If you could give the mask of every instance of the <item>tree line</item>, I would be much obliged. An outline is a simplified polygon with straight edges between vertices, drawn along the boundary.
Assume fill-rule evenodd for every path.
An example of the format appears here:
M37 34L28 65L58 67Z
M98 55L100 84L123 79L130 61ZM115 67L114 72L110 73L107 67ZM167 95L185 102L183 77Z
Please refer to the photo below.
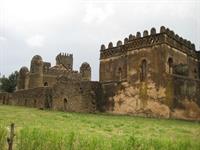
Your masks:
M11 93L15 91L16 90L17 80L19 73L16 71L12 73L7 77L5 76L0 77L0 92L7 92Z

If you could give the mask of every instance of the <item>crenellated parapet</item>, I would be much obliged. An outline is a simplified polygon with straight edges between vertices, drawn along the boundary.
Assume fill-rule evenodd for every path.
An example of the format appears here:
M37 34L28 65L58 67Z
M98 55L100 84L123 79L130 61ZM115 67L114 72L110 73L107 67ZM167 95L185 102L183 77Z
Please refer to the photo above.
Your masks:
M120 41L118 41L116 45L113 45L112 41L111 43L110 41L107 47L104 45L101 46L100 55L100 59L101 59L118 56L126 54L127 51L137 49L148 47L161 44L167 44L185 53L194 57L197 57L197 53L195 49L195 45L189 41L185 39L184 39L173 31L168 28L166 28L163 26L160 27L160 32L157 33L155 27L151 28L150 32L147 31L149 30L144 30L143 34L139 33L141 32L136 32L136 35L134 35L130 34L129 37L124 39L124 42Z
M73 55L71 54L61 53L57 55L56 58L56 65L60 65L61 64L66 68L70 70L73 70Z
M195 48L195 44L190 41L186 39L184 39L180 36L179 35L174 33L175 32L169 29L170 28L165 28L163 25L160 29L160 33L166 35L165 38L165 43L166 43L171 46L191 56L196 57L197 57L197 52Z
M117 56L124 54L126 54L126 50L127 51L124 46L121 41L118 41L117 45L114 47L109 47L109 45L107 49L101 49L100 59L106 58L110 57ZM103 47L105 47L105 45L100 46Z

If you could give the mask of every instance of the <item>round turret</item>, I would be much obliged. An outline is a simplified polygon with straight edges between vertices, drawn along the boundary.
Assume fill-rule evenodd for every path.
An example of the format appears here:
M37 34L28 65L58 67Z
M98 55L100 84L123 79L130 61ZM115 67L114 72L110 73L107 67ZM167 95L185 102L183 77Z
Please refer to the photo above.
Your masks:
M31 62L31 66L30 71L32 73L42 73L43 69L43 64L42 57L38 55L36 55L32 58Z
M22 66L19 72L19 76L21 77L25 77L27 73L28 72L29 72L28 68L24 66L23 68Z
M91 81L91 69L90 65L86 62L82 63L82 64L80 68L80 71L82 78L83 81Z
M28 75L29 71L27 67L22 67L19 72L19 75L17 81L17 90L24 89L28 88L27 87L28 81Z
M32 58L31 62L30 73L29 88L32 88L39 87L43 86L43 61L41 56L37 55L36 55Z

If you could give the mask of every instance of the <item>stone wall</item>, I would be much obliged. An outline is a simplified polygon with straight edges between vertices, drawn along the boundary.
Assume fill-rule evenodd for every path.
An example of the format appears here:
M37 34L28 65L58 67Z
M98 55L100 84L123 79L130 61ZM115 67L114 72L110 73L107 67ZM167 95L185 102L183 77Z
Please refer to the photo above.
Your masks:
M15 105L26 106L31 107L44 108L45 96L46 91L51 88L45 87L38 87L40 88L36 88L24 90L20 90L13 93L7 93L8 97L7 100L8 98L8 102L7 104L11 105ZM2 102L3 100L1 95L4 93L0 93L0 102L3 104Z
M101 87L100 86L98 82L82 81L82 82L75 80L69 80L66 78L62 79L53 87L53 109L61 110L66 111L86 112L93 112L97 110L98 104L101 99L100 98Z
M123 45L121 41L118 41L116 47L110 42L107 48L103 45L101 46L100 55L100 81L102 85L103 93L103 110L114 113L118 113L151 116L156 117L192 119L200 119L200 111L199 106L200 96L199 91L200 85L199 74L200 76L199 68L200 68L199 64L200 58L195 48L194 44L177 35L172 31L161 26L160 33L157 33L153 27L148 36L148 31L144 31L143 38L139 32L137 32L136 36L130 35L129 38L125 38ZM120 74L119 68L121 68L121 72Z
M151 79L146 82L141 82L136 84L132 84L128 82L108 83L102 85L103 89L104 97L104 108L106 111L114 113L139 115L146 116L156 117L171 118L175 118L191 120L200 120L200 81L175 75L169 75L163 83L164 86L157 86Z
M97 111L100 106L99 105L101 102L101 87L99 83L97 82L84 81L84 82L73 80L69 80L64 77L58 81L53 87L41 87L30 89L24 90L20 90L13 93L0 93L0 104L18 105L23 106L34 107L44 109L49 109L66 111L85 112L92 112Z

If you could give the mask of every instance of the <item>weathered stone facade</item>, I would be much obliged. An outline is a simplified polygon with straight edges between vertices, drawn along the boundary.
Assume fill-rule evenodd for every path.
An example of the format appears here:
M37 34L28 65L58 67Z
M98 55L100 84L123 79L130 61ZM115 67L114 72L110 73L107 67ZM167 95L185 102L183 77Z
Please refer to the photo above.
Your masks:
M51 68L51 63L47 62L43 62L42 57L38 55L34 56L31 61L30 73L27 67L22 67L19 72L19 75L17 83L17 88L16 92L12 93L0 93L0 103L5 104L18 105L22 105L32 107L51 109L58 110L68 111L85 112L93 112L97 110L97 106L96 102L100 99L99 93L101 93L100 83L91 81L91 68L89 64L85 62L80 66L80 72L73 70L73 54L59 54L56 58L56 65Z
M61 53L57 55L56 60L56 65L52 67L51 68L51 63L43 61L41 56L37 55L32 58L31 62L30 73L27 67L22 67L19 72L19 77L17 86L17 90L28 89L45 86L54 86L57 81L58 77L63 76L65 76L74 80L91 81L91 68L89 64L85 62L81 65L80 70L80 72L73 70L73 55L64 53L62 55Z
M137 31L136 36L131 35L127 38L124 39L124 44L119 40L115 46L110 42L107 49L104 45L101 46L100 57L100 83L102 84L104 96L104 109L116 113L134 114L168 118L170 117L188 119L200 119L200 79L199 81L200 73L200 53L195 50L194 44L180 37L172 31L162 26L159 33L156 33L156 29L152 28L149 35L147 29L143 33L143 37L141 37L141 33Z
M200 52L195 50L195 45L179 36L169 29L162 26L159 33L156 33L156 28L151 28L150 35L146 29L143 33L143 37L139 31L135 35L129 35L129 38L125 38L124 42L118 41L115 47L111 41L107 48L102 44L100 54L100 73L99 71L100 82L91 81L91 66L87 63L83 63L80 68L79 72L73 70L73 56L70 54L59 54L56 58L56 66L51 67L50 62L44 62L41 57L37 55L32 58L30 72L27 67L22 67L19 72L17 91L11 94L5 93L0 93L0 103L5 104L20 105L66 111L86 112L105 111L113 113L129 114L156 117L171 118L176 118L192 120L200 120Z

